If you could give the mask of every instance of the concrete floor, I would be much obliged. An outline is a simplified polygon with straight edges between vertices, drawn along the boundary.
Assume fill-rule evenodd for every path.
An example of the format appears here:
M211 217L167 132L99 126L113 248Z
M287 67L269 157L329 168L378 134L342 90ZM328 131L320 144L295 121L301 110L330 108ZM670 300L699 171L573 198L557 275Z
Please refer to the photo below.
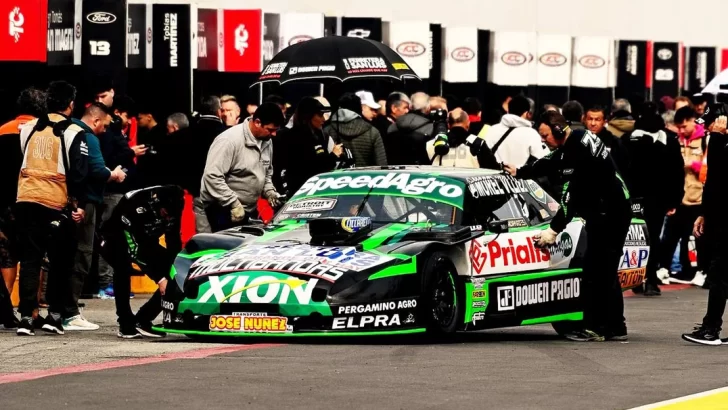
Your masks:
M717 388L728 386L728 347L705 347L688 344L679 337L703 316L708 292L694 287L649 299L639 296L626 298L630 342L577 343L560 340L548 325L462 334L441 345L416 338L340 340L300 340L261 344L195 343L183 337L171 336L161 340L125 341L117 340L112 301L87 301L85 316L103 327L96 332L67 332L67 336L51 336L38 332L36 337L21 338L0 329L0 401L3 409L72 408L138 409L153 405L157 408L194 409L240 408L395 409L463 408L510 409L538 408L559 409L625 409Z

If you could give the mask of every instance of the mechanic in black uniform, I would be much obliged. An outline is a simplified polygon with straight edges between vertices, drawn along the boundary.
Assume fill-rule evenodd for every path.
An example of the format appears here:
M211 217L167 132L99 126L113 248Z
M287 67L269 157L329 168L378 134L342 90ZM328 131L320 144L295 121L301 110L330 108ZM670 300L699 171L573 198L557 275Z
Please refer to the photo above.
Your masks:
M145 337L162 337L166 334L152 330L152 322L162 310L161 304L170 276L170 271L176 256L181 251L181 217L184 204L184 192L180 187L169 185L161 187L158 186L130 192L123 196L110 218L101 228L101 252L113 269L113 284L119 327L118 337L126 339ZM159 289L139 310L136 315L133 314L129 302L131 276L138 275L142 272L159 285Z
M693 232L696 237L705 237L707 243L710 247L707 275L709 290L707 312L700 326L696 327L692 333L683 334L682 338L690 342L708 345L720 345L724 343L728 343L728 339L720 340L720 333L723 322L722 317L725 311L728 294L728 256L725 251L728 245L728 221L725 217L725 205L722 195L728 188L728 166L724 166L728 161L728 138L726 134L728 106L720 105L708 109L713 112L717 112L721 115L711 124L707 152L707 175L704 187L701 215L695 222Z
M546 112L538 119L538 129L544 143L552 149L552 153L543 158L519 168L504 164L504 169L516 178L531 179L541 176L560 174L565 182L559 210L548 228L534 238L537 246L544 247L555 243L558 234L564 230L573 217L577 215L585 220L587 235L587 247L584 264L584 299L586 303L583 328L565 335L569 340L580 341L626 340L627 336L621 287L617 272L626 236L631 220L631 205L628 191L604 143L591 130L570 130L564 117L556 112Z

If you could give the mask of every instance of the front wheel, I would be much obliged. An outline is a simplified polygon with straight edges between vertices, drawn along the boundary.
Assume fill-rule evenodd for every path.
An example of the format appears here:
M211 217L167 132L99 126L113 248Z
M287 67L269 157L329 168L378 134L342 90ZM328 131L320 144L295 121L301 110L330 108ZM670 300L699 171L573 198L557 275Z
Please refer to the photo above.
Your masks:
M456 270L453 264L443 252L436 252L426 261L423 272L424 280L422 298L424 302L422 312L428 333L435 335L450 334L457 330L459 322L463 316L463 301L459 289L462 285L458 283Z

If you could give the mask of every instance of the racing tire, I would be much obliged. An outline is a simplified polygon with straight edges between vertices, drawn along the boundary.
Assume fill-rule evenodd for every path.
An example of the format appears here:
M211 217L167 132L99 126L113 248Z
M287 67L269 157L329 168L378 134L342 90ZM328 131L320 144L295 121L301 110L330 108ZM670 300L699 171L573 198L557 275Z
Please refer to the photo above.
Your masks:
M458 281L457 272L454 265L443 252L435 252L428 258L423 267L422 309L420 314L426 327L428 334L432 336L438 336L455 333L463 318L463 285Z

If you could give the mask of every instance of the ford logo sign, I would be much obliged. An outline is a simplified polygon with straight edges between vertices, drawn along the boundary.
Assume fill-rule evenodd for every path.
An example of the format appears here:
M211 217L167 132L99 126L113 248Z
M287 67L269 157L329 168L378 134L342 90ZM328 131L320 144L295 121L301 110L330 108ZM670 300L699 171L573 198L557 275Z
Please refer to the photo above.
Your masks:
M106 12L95 12L87 14L86 18L89 22L97 24L109 24L114 22L117 20L116 16L110 13Z

